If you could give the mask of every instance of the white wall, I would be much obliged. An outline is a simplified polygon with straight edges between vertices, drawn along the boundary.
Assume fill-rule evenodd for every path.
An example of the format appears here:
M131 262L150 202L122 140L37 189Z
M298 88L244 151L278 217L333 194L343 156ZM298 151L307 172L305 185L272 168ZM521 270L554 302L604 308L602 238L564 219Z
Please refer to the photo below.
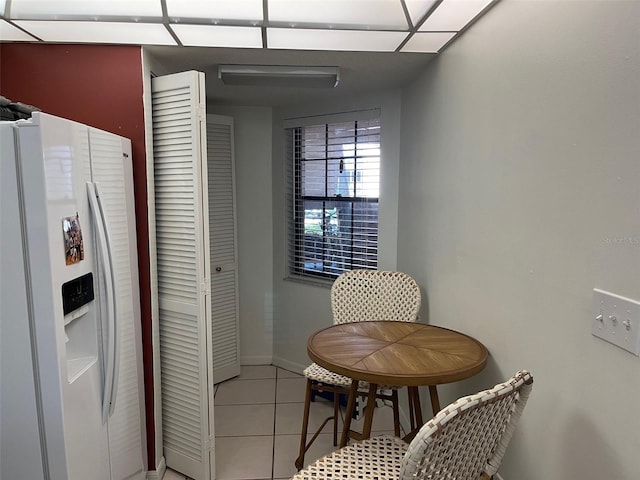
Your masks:
M590 335L592 288L597 287L640 300L640 1L533 1L503 0L428 66L424 74L403 92L398 267L414 276L425 288L429 322L467 332L484 342L491 354L487 369L476 378L441 389L443 405L458 396L495 384L520 368L531 369L535 379L532 395L500 473L505 480L632 480L640 477L640 416L637 411L640 395L640 359Z
M265 107L231 107L209 106L207 112L230 116L234 118L235 162L239 296L240 342L240 360L242 365L270 364L272 360L273 314L273 259L272 184L271 179L272 161L271 157L272 145L272 109Z
M274 364L300 373L310 362L306 350L306 342L311 333L332 323L328 285L309 284L286 279L286 246L285 165L283 138L283 120L300 117L330 114L375 108L381 108L381 152L382 162L379 216L379 268L393 270L396 266L397 244L397 214L399 146L400 134L400 91L392 91L341 102L318 105L305 105L274 111L273 134L273 187L274 239L273 246L274 270L273 274L274 296Z

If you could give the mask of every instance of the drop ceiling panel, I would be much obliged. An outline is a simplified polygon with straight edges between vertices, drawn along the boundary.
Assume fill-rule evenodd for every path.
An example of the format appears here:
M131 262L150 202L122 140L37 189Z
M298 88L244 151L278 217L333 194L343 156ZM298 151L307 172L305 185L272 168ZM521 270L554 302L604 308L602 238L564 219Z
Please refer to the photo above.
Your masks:
M19 29L14 26L3 20L0 20L0 41L35 41L34 37L31 36Z
M396 30L406 30L408 27L406 19L400 0L352 0L348 1L324 0L268 0L268 17L271 25L288 26L308 26L322 28L383 29Z
M408 34L404 32L377 31L333 30L295 29L275 28L268 28L267 33L268 48L285 49L311 50L348 51L369 51L390 52L395 51Z
M419 29L421 31L459 31L486 7L493 0L444 0L428 18Z
M251 48L262 48L262 40L261 29L258 27L240 27L228 26L172 24L171 27L184 46L222 47Z
M402 52L423 53L436 53L448 42L456 35L456 32L418 32L411 37L401 50Z
M218 0L214 1L196 0L166 0L167 10L167 14L172 20L178 18L185 18L202 19L211 20L213 24L219 21L240 21L257 22L261 23L263 20L263 4L262 0Z
M44 19L69 18L108 17L131 18L153 17L161 19L162 15L161 1L157 0L114 0L110 1L84 0L12 0L11 5L11 17L18 19Z
M424 16L432 7L436 2L436 0L405 0L405 1L413 26L416 26L418 23Z
M16 24L45 41L52 42L69 42L92 43L164 45L176 45L176 43L163 25L159 24L141 24L114 22L53 21L15 21Z

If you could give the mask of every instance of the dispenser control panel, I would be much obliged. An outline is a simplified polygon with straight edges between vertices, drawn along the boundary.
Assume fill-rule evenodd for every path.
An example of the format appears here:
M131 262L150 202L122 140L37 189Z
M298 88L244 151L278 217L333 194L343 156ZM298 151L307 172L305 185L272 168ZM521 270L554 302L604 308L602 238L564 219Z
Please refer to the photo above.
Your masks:
M62 290L63 308L64 316L74 311L88 303L94 299L93 275L91 272L62 284Z

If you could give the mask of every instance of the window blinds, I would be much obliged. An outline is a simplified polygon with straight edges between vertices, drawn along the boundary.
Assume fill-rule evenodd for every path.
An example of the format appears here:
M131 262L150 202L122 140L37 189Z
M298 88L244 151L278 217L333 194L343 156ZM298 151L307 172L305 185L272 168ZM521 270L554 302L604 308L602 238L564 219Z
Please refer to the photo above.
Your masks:
M379 118L300 126L287 130L287 155L290 160L288 173L289 189L287 198L289 210L289 274L317 277L335 277L345 271L353 269L377 269L378 239L378 203L380 179L380 123Z

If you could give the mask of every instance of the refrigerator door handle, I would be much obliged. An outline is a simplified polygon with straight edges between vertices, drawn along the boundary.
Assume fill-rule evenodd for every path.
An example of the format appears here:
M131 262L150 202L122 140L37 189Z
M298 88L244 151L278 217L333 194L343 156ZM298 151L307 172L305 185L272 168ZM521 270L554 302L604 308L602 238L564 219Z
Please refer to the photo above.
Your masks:
M104 424L114 411L117 391L117 384L119 365L119 348L116 311L115 278L113 268L113 258L110 239L110 234L104 212L104 208L100 199L98 183L86 182L89 201L94 217L94 223L96 227L100 254L99 258L104 272L105 280L107 319L102 321L102 328L106 339L104 343L105 347L104 377L102 411L102 420Z

